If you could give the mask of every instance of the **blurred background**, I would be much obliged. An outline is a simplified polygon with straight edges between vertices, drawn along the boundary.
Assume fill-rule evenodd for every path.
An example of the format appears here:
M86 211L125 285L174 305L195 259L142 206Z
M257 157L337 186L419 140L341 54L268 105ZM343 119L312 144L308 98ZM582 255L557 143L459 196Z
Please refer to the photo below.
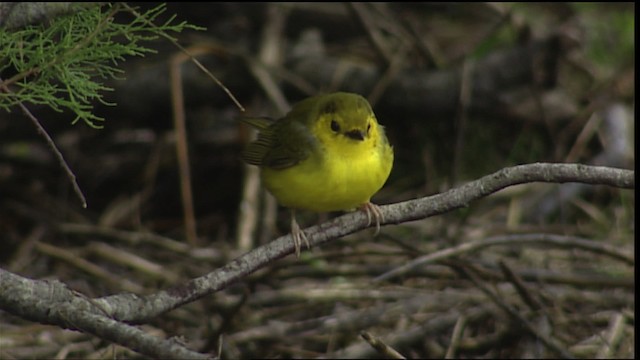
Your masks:
M170 62L182 53L163 38L146 45L158 51L117 64L125 70L120 80L107 82L106 100L116 105L95 104L95 113L106 120L99 131L81 122L71 125L75 115L27 104L60 149L87 199L88 207L83 209L61 167L31 122L18 110L0 115L0 267L31 278L59 280L93 298L120 292L150 293L213 270L249 250L288 232L289 215L257 185L255 170L243 164L238 155L253 133L237 120L241 115L280 117L297 101L322 92L349 91L368 97L395 150L395 165L386 185L372 200L379 205L436 194L511 165L537 162L565 162L633 169L635 158L635 7L633 3L214 3L168 3L164 16L207 28L203 31L188 30L176 36L180 43L229 89L247 111L242 112L224 91L190 61L181 62L186 137L175 131ZM402 277L374 284L370 280L419 256L496 236L551 234L589 240L633 254L635 191L576 184L528 184L507 189L471 204L467 208L425 220L385 227L375 239L369 229L305 253L299 261L289 256L221 292L159 317L145 329L166 336L182 336L195 351L215 351L219 335L224 334L223 357L372 357L376 354L358 335L365 330L385 339L406 357L557 357L458 271L468 267L503 300L577 357L634 357L634 263L571 247L538 246L534 243L497 246L432 263ZM135 353L106 344L88 335L32 324L1 312L2 337L12 345L0 349L1 357L136 357ZM502 268L504 262L524 283L537 305L525 302ZM305 228L339 214L301 213L297 221ZM189 173L180 172L176 144L188 150ZM188 182L194 204L186 206L180 189ZM145 10L158 3L130 3ZM454 344L454 329L462 329ZM610 342L614 324L617 337Z

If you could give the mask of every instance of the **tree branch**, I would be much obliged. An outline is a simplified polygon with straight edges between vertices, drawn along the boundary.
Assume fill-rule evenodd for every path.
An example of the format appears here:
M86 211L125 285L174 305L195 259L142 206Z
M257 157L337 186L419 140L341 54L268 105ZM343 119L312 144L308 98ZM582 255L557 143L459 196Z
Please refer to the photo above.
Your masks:
M187 349L176 341L160 339L146 333L135 327L112 319L104 315L109 312L109 307L103 308L99 303L80 294L70 289L63 282L44 280L31 280L0 269L0 308L23 318L41 323L55 325L62 328L76 330L95 335L100 338L126 347L144 355L154 358L207 359L213 356L198 353Z
M128 325L115 322L111 319L133 323L143 323L163 313L225 288L270 263L295 251L290 234L276 239L237 258L226 265L205 275L147 296L124 293L90 300L70 290L62 283L26 279L0 269L0 309L30 320L88 332L152 356L160 356L162 346L169 346L164 342L158 343L154 353L143 351L140 343L125 339L105 329L112 327L135 333ZM537 163L506 168L441 194L379 207L384 217L382 224L396 224L421 219L451 211L467 205L473 201L510 186L533 182L559 183L574 182L631 189L635 186L634 171L630 170L572 164L553 164ZM361 212L353 212L305 230L311 246L317 246L363 229L367 227L367 216ZM101 318L101 322L95 322L97 317ZM189 353L195 357L200 354ZM73 313L80 317L72 317Z
M54 2L50 3L42 2L0 2L0 26L10 30L17 29L32 24L40 23L51 20L59 16L77 12L82 10L88 7L95 6L102 4L101 2L89 2L85 3L67 2Z
M534 182L563 183L578 182L596 185L606 185L629 189L635 186L634 171L604 167L589 166L577 164L554 164L536 163L505 168L492 174L441 194L380 207L384 219L381 224L396 224L421 219L451 211L468 205L472 201L513 185ZM215 271L164 291L139 299L144 302L140 304L131 304L129 308L116 308L117 312L111 315L118 319L135 322L143 321L156 315L220 290L264 266L293 252L294 248L290 235L286 235L243 255ZM311 246L317 246L366 228L368 223L367 216L361 212L353 212L305 230ZM115 301L107 297L104 301Z

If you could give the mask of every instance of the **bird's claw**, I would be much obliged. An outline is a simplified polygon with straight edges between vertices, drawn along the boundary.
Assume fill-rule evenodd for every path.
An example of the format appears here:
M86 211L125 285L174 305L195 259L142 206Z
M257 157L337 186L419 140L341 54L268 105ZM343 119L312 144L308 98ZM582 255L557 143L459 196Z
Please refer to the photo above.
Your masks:
M365 212L368 220L367 225L369 227L372 223L372 219L375 219L376 229L374 236L378 235L380 228L380 223L384 221L384 217L379 207L371 202L367 202L361 206L361 210Z
M310 244L306 235L300 227L295 219L295 215L293 214L291 224L291 234L293 241L295 249L296 257L298 258L300 257L301 245L302 241L304 241L308 249L310 249Z

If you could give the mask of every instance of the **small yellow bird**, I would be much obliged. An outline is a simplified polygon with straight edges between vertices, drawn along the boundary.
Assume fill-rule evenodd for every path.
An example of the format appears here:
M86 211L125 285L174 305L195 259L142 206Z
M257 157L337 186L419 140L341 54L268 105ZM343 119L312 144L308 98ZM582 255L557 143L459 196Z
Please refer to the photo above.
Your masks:
M378 231L382 215L378 207L370 202L370 198L385 184L393 165L393 151L387 139L383 127L379 125L368 101L358 94L339 92L308 98L294 105L290 112L277 121L266 118L246 118L242 120L260 130L257 139L249 144L241 155L245 163L260 166L262 182L280 204L291 209L291 229L297 257L300 253L301 239L310 248L307 238L296 222L295 209L302 209L320 212L326 212L359 208L366 212L370 224L373 216Z

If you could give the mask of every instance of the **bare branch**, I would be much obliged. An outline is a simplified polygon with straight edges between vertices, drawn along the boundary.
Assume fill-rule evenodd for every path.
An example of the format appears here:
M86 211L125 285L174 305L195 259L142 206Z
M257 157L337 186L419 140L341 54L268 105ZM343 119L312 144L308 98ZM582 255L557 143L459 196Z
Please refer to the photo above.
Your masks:
M397 351L380 339L370 334L369 332L364 331L359 335L366 341L380 354L386 358L395 359L407 359Z
M202 276L159 292L145 296L124 293L96 299L89 299L70 290L63 283L25 279L0 269L0 308L18 316L35 321L85 331L126 346L144 351L108 329L126 327L124 331L138 334L139 330L113 320L131 323L143 323L163 313L225 288L270 263L295 251L289 234L242 255L221 268ZM634 188L634 171L574 164L544 164L538 163L507 168L441 194L381 207L384 217L384 224L405 222L429 217L462 207L473 201L509 186L531 182L547 182L554 183L577 182L606 185L623 188ZM367 216L361 212L354 212L307 229L306 233L311 245L320 245L367 227ZM536 239L529 238L519 241L531 243L535 241L567 247L576 247L614 257L633 264L634 258L602 244L598 246L586 240L545 235ZM164 351L166 344L161 343L152 351ZM460 250L469 251L487 244ZM152 356L160 356L162 352L155 352ZM194 358L200 354L187 353ZM501 239L494 239L493 243L499 243ZM177 357L186 358L186 353ZM77 314L76 319L69 314Z
M207 359L213 356L197 353L187 349L176 341L159 339L146 333L135 327L114 320L104 315L108 310L95 302L72 290L59 281L33 280L21 277L0 268L0 308L27 319L47 324L53 324L67 329L78 330L126 347L153 358ZM78 303L85 306L78 307Z
M83 208L87 207L86 199L77 182L76 177L53 140L40 123L38 119L34 116L24 104L20 103L18 105L26 116L32 121L38 132L45 140L47 144L56 157L60 165L66 174L72 185L74 191L80 200ZM0 77L0 90L10 94L11 90L6 86Z
M48 21L60 16L76 12L92 6L96 6L101 4L101 2L89 2L85 3L69 2L0 2L0 26L10 30L20 28L27 25Z

